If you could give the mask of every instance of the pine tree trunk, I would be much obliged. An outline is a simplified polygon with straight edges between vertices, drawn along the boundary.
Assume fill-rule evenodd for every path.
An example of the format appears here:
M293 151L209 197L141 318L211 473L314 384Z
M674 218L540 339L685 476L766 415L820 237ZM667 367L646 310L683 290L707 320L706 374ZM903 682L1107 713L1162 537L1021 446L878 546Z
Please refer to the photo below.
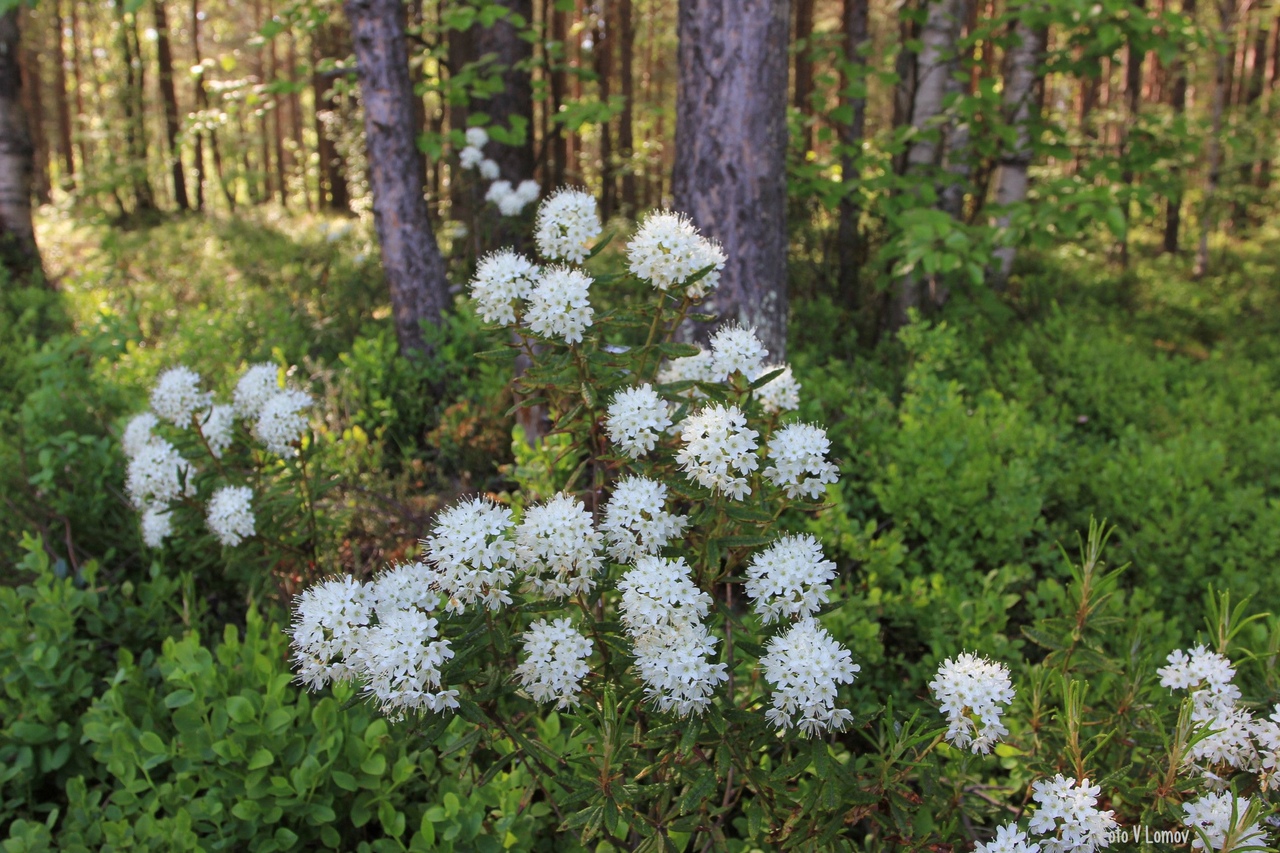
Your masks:
M621 175L621 208L625 215L635 217L638 212L638 204L634 157L634 133L633 124L635 92L633 70L635 33L632 0L618 0L619 48L619 81L624 104L619 118L618 155L623 164Z
M1174 174L1173 189L1166 200L1166 214L1162 248L1165 253L1176 254L1180 250L1181 211L1183 198L1181 169L1175 169ZM1172 70L1174 77L1170 93L1170 104L1175 116L1175 122L1185 122L1188 85L1186 59L1180 54L1175 60ZM1183 0L1182 14L1193 21L1196 15L1196 0Z
M839 207L839 275L840 289L847 304L854 308L860 307L860 267L862 262L863 244L859 222L863 208L855 189L860 181L860 151L865 133L867 99L863 88L855 93L855 85L868 79L866 49L869 44L869 0L844 0L843 20L845 32L846 58L854 70L855 79L845 79L844 84L849 93L850 121L844 129L842 165L842 176L847 188Z
M796 50L794 64L793 108L802 116L802 150L806 152L812 150L814 145L814 116L811 101L815 86L814 79L813 47L811 40L814 33L815 0L795 0L795 26L794 41Z
M25 99L25 107L33 151L32 189L39 204L49 204L51 200L51 189L49 177L49 152L45 131L41 90L40 51L31 49L27 41L31 35L30 31L20 47L20 73L22 77L21 93ZM29 20L34 24L35 10L25 10ZM40 32L34 26L32 32Z
M553 65L550 75L550 106L552 143L551 150L551 171L552 183L556 188L565 184L567 174L569 154L568 141L564 128L554 120L567 98L567 80L564 68L568 64L569 44L569 32L567 14L548 0L550 8L552 42L558 46L559 55L552 58Z
M445 265L431 228L422 183L423 168L413 133L413 98L405 35L405 10L399 0L346 0L344 7L351 27L363 107L373 210L401 353L406 355L427 349L421 324L439 322L447 304L448 288Z
M1229 51L1218 51L1215 66L1215 84L1213 90L1211 110L1211 129L1206 145L1207 170L1200 221L1201 229L1193 271L1194 278L1201 278L1208 273L1209 255L1208 240L1211 232L1216 226L1216 198L1220 182L1222 154L1220 139L1222 134L1225 105L1230 89L1230 78ZM1236 0L1220 0L1218 8L1221 27L1220 32L1230 34L1234 32L1236 13Z
M996 190L996 204L1002 209L996 221L999 229L1007 229L1010 223L1008 207L1025 201L1029 185L1028 172L1033 158L1032 131L1038 119L1039 89L1043 84L1040 67L1047 43L1047 30L1033 27L1022 17L1014 26L1015 43L1010 45L1006 59L1009 68L1004 82L1003 105L1006 119L1015 129L1015 143L1003 152L1000 159ZM1009 242L994 251L996 266L990 277L991 287L1002 291L1007 285L1016 255L1016 247Z
M61 11L61 0L53 0L52 7L55 29L53 41L55 70L55 107L57 115L59 138L59 152L63 161L64 174L61 183L66 189L73 189L75 185L75 159L69 101L67 91L66 57L63 44L64 32L64 23Z
M677 120L672 191L676 209L686 212L703 232L721 242L728 259L718 288L709 300L722 320L736 320L755 328L774 360L785 357L787 318L786 144L787 60L789 12L787 0L683 0L679 3ZM710 335L710 327L692 330L700 339Z
M1123 154L1125 165L1122 171L1121 179L1127 193L1131 190L1135 177L1131 163L1131 137L1136 126L1140 105L1145 51L1140 50L1131 36L1126 45L1125 77L1126 115L1123 130ZM1122 268L1127 268L1129 261L1129 233L1131 221L1131 204L1126 194L1121 204L1125 225L1125 232L1120 242L1120 262ZM1146 9L1146 0L1135 0L1135 10L1145 15Z
M157 36L158 77L165 123L166 139L171 160L171 169L175 202L180 210L190 209L181 154L177 139L180 127L180 121L173 76L173 65L165 0L153 0L152 4Z
M602 12L598 17L598 24L593 45L594 70L597 78L598 96L601 103L608 104L612 93L613 79L613 44L616 38L616 30L613 25L609 11L613 6L612 0L601 0L600 4ZM599 135L601 174L601 196L600 200L601 214L605 221L611 218L616 208L617 182L614 160L612 127L610 122L606 121L600 124Z
M347 54L342 47L344 40L336 25L330 20L319 25L313 35L313 94L315 106L315 128L319 166L320 206L342 214L351 213L350 196L344 163L331 137L323 115L337 115L337 105L332 95L332 77L320 69L323 62Z
M12 9L0 16L0 264L13 282L44 278L32 222L31 195L33 167L33 150L22 96L22 71L19 63L21 39L19 21L20 9Z

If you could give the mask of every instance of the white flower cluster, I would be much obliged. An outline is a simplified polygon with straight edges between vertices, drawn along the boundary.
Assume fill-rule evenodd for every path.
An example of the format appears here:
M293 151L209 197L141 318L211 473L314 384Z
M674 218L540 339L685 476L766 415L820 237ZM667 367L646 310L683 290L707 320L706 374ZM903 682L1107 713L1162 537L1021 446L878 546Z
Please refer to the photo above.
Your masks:
M706 275L689 285L686 292L690 299L701 299L717 286L726 258L719 245L703 237L685 215L663 211L652 213L646 218L627 247L628 268L636 276L649 282L656 288L663 291L684 284L700 271L710 268Z
M785 411L796 411L800 404L799 395L800 385L793 375L790 365L781 365L764 365L760 370L761 377L781 370L779 374L754 391L754 396L767 414L778 414Z
M222 404L214 404L200 419L200 430L209 449L213 456L220 459L233 440L235 413L233 406Z
M516 531L514 566L524 572L532 588L543 594L560 598L590 592L595 582L594 577L604 564L599 552L603 543L602 535L594 529L591 516L577 499L562 493L543 504L528 509Z
M752 492L745 475L757 469L759 460L756 454L758 432L747 427L747 417L737 407L713 404L686 418L681 427L681 439L685 444L677 453L676 460L690 477L702 486L740 500Z
M946 736L949 742L960 748L968 748L974 753L988 753L994 744L1009 733L1000 719L1006 706L1012 703L1015 695L1007 668L1002 664L984 659L969 653L963 653L955 658L946 660L940 667L930 687L943 712L947 715L949 724Z
M820 543L812 535L788 535L782 537L766 549L757 553L747 567L745 589L749 597L755 601L754 608L767 625L782 618L811 615L827 602L832 580L836 577L836 565L824 557Z
M592 245L600 236L602 229L594 198L585 191L571 188L560 188L541 204L537 213L535 228L535 241L542 256L549 259L564 260L580 263L585 259Z
M143 511L141 517L141 527L144 544L151 548L160 548L165 540L172 534L172 516L170 510L162 505L152 505Z
M668 362L658 371L657 382L662 385L684 382L692 382L715 383L711 369L712 353L707 350L700 350L698 354L675 359ZM700 399L706 396L696 389L689 389L680 395L690 399Z
M454 505L439 514L432 533L424 543L424 555L437 571L432 584L446 597L446 612L459 613L468 605L479 602L494 611L512 600L507 590L515 576L510 564L515 554L515 546L508 536L513 526L511 511L482 497Z
M658 372L657 381L662 385L690 381L720 385L730 373L730 367L740 370L744 365L751 370L743 375L752 382L774 372L781 371L777 376L751 393L767 414L777 414L798 409L800 385L795 379L789 364L765 365L762 361L767 353L757 340L753 346L745 337L755 340L754 332L739 330L737 334L722 339L720 361L713 350L702 350L698 354L668 361ZM704 395L695 388L682 392L681 396L691 399L701 399ZM759 346L759 358L752 357L754 346Z
M633 459L640 457L653 450L661 433L672 426L668 405L648 383L635 387L631 387L619 392L609 405L607 416L607 432L611 441L619 446L621 450Z
M546 270L530 292L526 321L531 331L543 337L557 337L569 344L582 342L584 330L592 324L593 310L589 301L589 288L592 282L590 277L578 270L557 266Z
M250 421L256 420L266 403L281 391L278 366L270 363L257 363L248 367L237 383L233 393L233 405L236 412L240 417Z
M1263 791L1272 790L1280 783L1280 704L1276 704L1269 718L1255 722L1253 731L1259 756L1259 782Z
M998 828L995 838L987 842L979 842L975 847L975 853L1040 853L1040 845L1035 842L1029 841L1027 835L1018 829L1017 824L1007 824Z
M811 616L798 620L788 631L769 640L765 647L766 653L761 662L766 679L774 686L772 706L766 713L767 718L781 730L795 725L808 737L826 730L843 730L852 720L852 713L846 709L836 709L835 704L838 683L851 684L861 668L853 662L851 652L845 648Z
M121 443L123 452L128 459L134 459L147 445L160 440L154 433L155 428L159 425L159 420L153 412L147 411L134 416L127 425L122 435Z
M247 486L224 486L213 493L207 506L207 521L209 528L223 546L232 547L237 545L244 539L254 535L256 522L252 507L253 489Z
M144 445L130 461L126 476L126 489L135 507L142 512L154 506L162 508L180 497L194 495L193 472L189 464L171 443L157 438Z
M308 426L308 419L304 411L312 405L312 396L298 389L283 389L266 401L261 410L253 430L255 435L269 451L285 458L297 455L295 446Z
M360 681L364 693L374 698L384 713L396 719L413 710L441 711L458 708L457 690L442 690L440 667L454 655L448 641L439 637L438 622L431 614L439 599L426 592L432 579L432 571L420 563L393 568L370 583L362 584L349 578L332 579L306 589L295 603L292 642L299 681L316 690L331 681Z
M1184 803L1182 807L1186 814L1182 822L1192 830L1191 848L1204 851L1206 838L1211 850L1223 852L1264 847L1268 840L1257 822L1245 825L1244 820L1251 803L1250 798L1237 798L1232 792L1207 794L1193 802Z
M1193 702L1192 721L1200 732L1209 730L1209 734L1192 745L1187 756L1188 763L1199 768L1211 784L1221 784L1220 777L1210 772L1212 767L1223 765L1239 770L1256 771L1260 767L1258 753L1252 739L1257 726L1250 712L1237 704L1242 692L1233 682L1235 670L1228 658L1199 645L1188 651L1176 650L1167 657L1168 665L1158 670L1162 686L1190 690Z
M476 302L483 321L487 323L513 324L516 320L514 303L518 300L528 299L541 272L539 268L525 257L509 249L489 254L481 260L470 286L471 296Z
M1075 778L1057 774L1053 779L1036 781L1032 789L1032 796L1038 807L1028 826L1032 833L1048 836L1041 842L1044 853L1087 853L1110 846L1110 834L1118 825L1111 810L1103 811L1097 808L1100 787L1083 778L1077 786Z
M176 366L167 370L160 375L151 395L151 407L157 416L184 430L190 426L194 416L208 407L211 395L200 390L200 375L185 366Z
M474 126L465 131L466 145L459 153L459 165L465 170L477 170L482 179L491 183L485 195L485 200L495 204L503 216L515 216L520 214L527 205L537 200L541 189L535 180L524 180L514 190L510 181L500 180L501 170L498 162L484 156L483 149L491 140L485 128Z
M823 428L807 424L790 424L775 433L768 443L768 457L775 463L764 471L764 477L777 486L783 488L789 498L796 499L803 496L813 499L821 498L825 490L825 485L838 482L838 470L826 457L830 447L830 442Z
M542 703L555 702L558 708L565 709L578 704L582 680L590 670L586 660L591 654L593 644L573 627L569 619L565 618L549 623L543 618L534 623L523 635L526 658L514 671L523 686L536 701Z
M755 334L754 328L745 328L737 324L726 324L718 329L710 341L712 358L709 368L711 381L725 383L733 374L738 373L750 380L762 375L761 371L768 352Z
M628 476L617 483L607 504L601 530L607 540L607 553L614 559L623 563L631 563L646 555L656 555L671 541L683 534L688 525L688 519L666 511L667 485L640 476Z
M646 688L646 694L661 712L674 712L681 716L700 713L708 707L715 687L728 678L726 664L708 662L717 642L703 622L711 603L710 596L694 584L689 567L683 559L670 560L645 555L625 574L617 587L622 594L620 605L622 622L633 639L637 671Z

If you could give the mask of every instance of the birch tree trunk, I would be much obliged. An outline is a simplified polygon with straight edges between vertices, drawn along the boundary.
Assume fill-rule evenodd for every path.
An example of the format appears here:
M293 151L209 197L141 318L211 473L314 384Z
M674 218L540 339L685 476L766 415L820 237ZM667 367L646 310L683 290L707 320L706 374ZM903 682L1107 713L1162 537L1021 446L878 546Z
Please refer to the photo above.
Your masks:
M1047 41L1047 32L1044 27L1030 25L1024 12L1014 27L1015 43L1010 46L1007 58L1008 68L1003 96L1005 117L1015 128L1014 144L1004 151L1000 159L995 198L1001 212L997 218L997 227L1007 229L1010 223L1009 206L1025 201L1028 189L1028 170L1033 158L1032 129L1038 118L1039 94L1037 90L1043 83L1038 71ZM1016 254L1016 246L1007 242L994 251L996 266L990 278L991 286L998 291L1006 287Z
M19 9L13 9L0 16L0 263L13 281L42 277L41 259L37 248L32 221L31 198L33 163L33 150L21 90Z
M720 241L728 258L719 285L709 301L722 320L735 320L754 327L774 360L785 356L787 318L786 145L786 113L788 73L788 0L681 0L679 7L677 120L672 188L675 208L686 213L705 234ZM712 330L707 326L687 330L690 335L704 340Z
M399 0L345 0L345 10L351 28L364 113L370 185L375 220L401 354L425 351L422 323L439 323L446 306L449 293L445 265L432 231L422 184L423 167L414 132L413 92L410 79L405 31L405 10Z

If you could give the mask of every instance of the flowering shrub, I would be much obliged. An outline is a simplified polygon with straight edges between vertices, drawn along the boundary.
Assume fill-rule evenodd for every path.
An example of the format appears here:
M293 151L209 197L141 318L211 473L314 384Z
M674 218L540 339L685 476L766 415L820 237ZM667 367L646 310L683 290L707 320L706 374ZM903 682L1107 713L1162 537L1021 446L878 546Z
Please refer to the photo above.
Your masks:
M650 302L598 311L590 293L615 281L583 268L599 249L600 224L587 194L561 189L538 211L535 241L548 267L505 251L482 261L470 290L485 319L504 324L508 345L486 358L526 357L531 365L514 382L522 406L546 406L557 459L549 469L554 492L540 502L469 497L442 511L425 537L421 561L394 567L368 583L336 577L308 589L296 603L292 630L295 668L309 688L352 682L394 720L422 712L428 740L461 716L478 744L508 738L518 748L500 759L526 765L566 830L584 843L601 834L637 849L721 848L862 846L1021 851L1091 851L1112 846L1120 831L1153 821L1195 830L1214 849L1237 849L1254 837L1276 764L1274 724L1257 724L1241 705L1225 655L1247 620L1214 597L1217 661L1204 649L1171 658L1163 683L1195 690L1182 707L1144 673L1146 650L1116 641L1125 603L1100 558L1106 534L1095 525L1060 602L1064 613L1026 633L1044 651L1012 666L954 648L929 685L938 706L926 717L857 694L859 663L823 623L838 573L815 537L783 534L783 521L817 511L838 474L823 427L790 421L801 391L786 364L773 365L752 330L724 324L705 348L677 341L725 261L721 250L672 213L651 215L627 250L629 271L654 286ZM572 722L576 736L556 750L542 742L539 722L553 709ZM1204 787L1229 797L1225 822L1218 800L1183 808Z

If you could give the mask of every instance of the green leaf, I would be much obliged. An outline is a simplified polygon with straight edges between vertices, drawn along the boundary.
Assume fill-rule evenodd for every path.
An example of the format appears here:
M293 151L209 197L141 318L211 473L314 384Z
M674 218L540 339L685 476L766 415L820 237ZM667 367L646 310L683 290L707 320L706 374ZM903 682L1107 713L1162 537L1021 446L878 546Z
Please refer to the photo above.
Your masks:
M155 754L167 754L168 750L164 742L155 732L147 731L140 736L138 742L141 747L148 752Z
M195 695L191 690L179 689L168 694L164 699L164 703L167 708L174 709L179 708L191 703L195 699Z
M274 761L274 757L272 753L265 748L260 748L255 751L246 768L251 771L267 767L271 765Z
M251 702L246 698L242 696L232 696L227 699L226 706L226 710L229 717L234 721L238 723L246 723L253 719L254 715L254 710Z

